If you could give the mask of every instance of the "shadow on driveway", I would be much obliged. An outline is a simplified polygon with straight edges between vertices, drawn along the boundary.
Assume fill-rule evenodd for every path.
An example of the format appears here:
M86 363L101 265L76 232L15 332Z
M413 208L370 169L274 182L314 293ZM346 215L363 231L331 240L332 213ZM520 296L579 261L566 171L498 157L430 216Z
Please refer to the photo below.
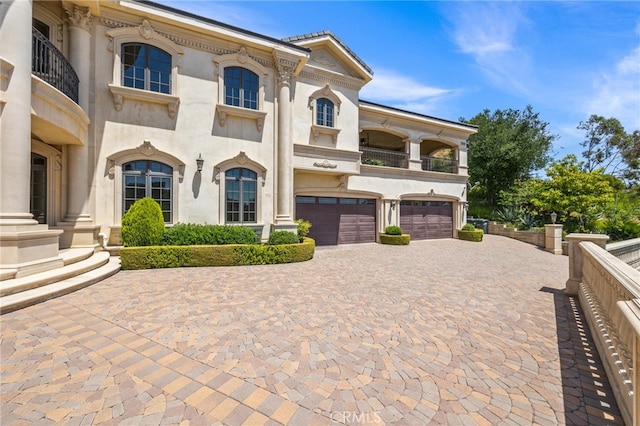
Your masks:
M584 318L578 298L565 295L563 290L544 287L539 291L554 294L558 346L562 376L562 380L565 410L565 420L567 425L624 425L623 421L587 323Z

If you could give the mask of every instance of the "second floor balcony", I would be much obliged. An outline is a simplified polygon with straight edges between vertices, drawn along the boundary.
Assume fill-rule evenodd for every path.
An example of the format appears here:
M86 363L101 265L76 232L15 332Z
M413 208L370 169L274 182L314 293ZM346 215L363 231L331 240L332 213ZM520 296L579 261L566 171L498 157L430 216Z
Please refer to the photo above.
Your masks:
M408 168L409 160L409 155L403 152L371 147L360 147L360 151L362 152L361 160L362 164L392 167L399 168Z
M32 30L32 74L59 90L76 103L78 103L78 94L79 80L75 71L69 62L64 56L44 35L34 28Z
M362 164L400 168L409 168L409 154L403 152L379 148L369 147L360 147ZM458 162L452 159L429 156L421 156L421 169L425 171L431 171L454 174L458 174Z

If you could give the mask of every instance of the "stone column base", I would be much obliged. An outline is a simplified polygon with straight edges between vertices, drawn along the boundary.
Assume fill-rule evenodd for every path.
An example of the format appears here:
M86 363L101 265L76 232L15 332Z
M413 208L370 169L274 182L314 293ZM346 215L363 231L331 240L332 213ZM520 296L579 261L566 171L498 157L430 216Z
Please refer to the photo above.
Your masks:
M17 278L61 267L65 264L59 256L59 238L62 231L49 229L47 225L33 224L35 225L0 226L0 277L4 279Z
M92 247L95 249L100 246L98 236L100 229L100 225L90 224L84 224L80 222L59 222L55 228L63 232L60 238L60 249L80 247Z
M297 224L293 222L289 222L291 223L277 223L273 225L272 226L272 231L288 231L293 233L297 235L298 229Z

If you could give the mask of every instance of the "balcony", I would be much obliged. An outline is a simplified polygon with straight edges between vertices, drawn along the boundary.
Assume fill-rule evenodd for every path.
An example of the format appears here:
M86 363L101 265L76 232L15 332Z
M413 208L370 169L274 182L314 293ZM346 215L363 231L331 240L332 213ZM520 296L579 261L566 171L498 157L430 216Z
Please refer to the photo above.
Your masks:
M408 153L377 148L367 147L362 147L361 145L360 150L362 152L361 159L361 164L383 166L408 169L409 157Z
M59 90L76 103L78 103L78 93L79 79L74 69L64 56L47 38L34 28L32 31L32 74Z
M427 156L421 156L421 166L422 170L448 173L457 174L458 172L458 164L457 160Z

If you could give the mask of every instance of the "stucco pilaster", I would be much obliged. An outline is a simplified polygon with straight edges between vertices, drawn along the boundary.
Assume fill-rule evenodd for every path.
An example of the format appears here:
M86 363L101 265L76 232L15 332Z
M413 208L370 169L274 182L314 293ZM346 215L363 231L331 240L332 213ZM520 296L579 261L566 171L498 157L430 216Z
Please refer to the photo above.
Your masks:
M278 125L276 149L277 153L277 167L276 210L275 223L277 228L290 228L294 225L292 213L293 195L293 145L291 129L292 125L292 110L291 87L293 83L293 75L297 62L287 58L283 58L274 52L274 58L277 70L278 94L277 100L278 110Z
M411 138L406 141L409 146L409 169L414 170L422 170L422 162L420 158L420 151L421 139Z
M574 233L566 236L566 239L569 243L568 251L569 257L569 278L566 283L565 293L569 295L577 295L581 283L583 278L583 254L579 244L582 242L589 241L594 243L600 247L606 250L606 243L609 239L608 235L598 234L588 234Z

